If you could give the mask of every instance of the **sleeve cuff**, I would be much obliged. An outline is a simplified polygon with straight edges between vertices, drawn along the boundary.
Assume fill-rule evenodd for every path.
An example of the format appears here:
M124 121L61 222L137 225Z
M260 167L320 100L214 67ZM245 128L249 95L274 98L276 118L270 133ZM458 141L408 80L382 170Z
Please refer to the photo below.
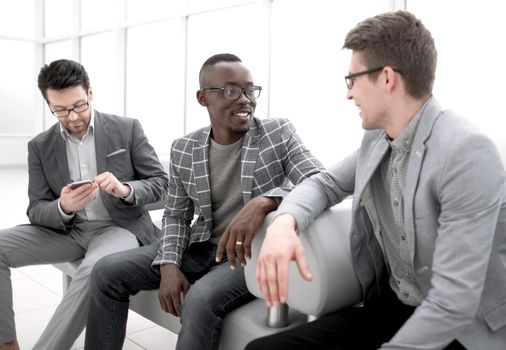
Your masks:
M130 187L131 190L129 195L127 197L123 198L124 201L130 204L133 204L135 199L134 189L133 186L128 183L122 183Z
M61 199L58 199L58 203L57 208L58 206L58 211L61 217L64 222L64 223L68 223L72 220L75 215L75 213L74 213L70 215L65 213L61 207L60 200Z

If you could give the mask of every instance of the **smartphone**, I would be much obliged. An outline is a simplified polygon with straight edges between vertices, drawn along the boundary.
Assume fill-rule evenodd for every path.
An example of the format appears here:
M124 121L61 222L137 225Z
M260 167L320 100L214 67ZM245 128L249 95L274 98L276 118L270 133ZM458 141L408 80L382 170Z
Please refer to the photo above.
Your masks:
M90 180L82 180L80 181L76 181L71 183L70 186L72 190L77 188L83 185L88 184L92 185L92 181Z

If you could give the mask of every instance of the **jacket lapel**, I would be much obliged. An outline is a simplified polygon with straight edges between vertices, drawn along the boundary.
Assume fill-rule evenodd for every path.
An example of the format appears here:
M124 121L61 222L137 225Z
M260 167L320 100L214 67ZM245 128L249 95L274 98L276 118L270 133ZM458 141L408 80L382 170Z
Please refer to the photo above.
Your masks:
M385 137L387 135L383 132L376 141L375 145L371 147L369 152L366 152L366 154L358 159L358 166L363 168L357 171L358 177L356 181L356 187L355 191L356 195L356 198L361 198L363 194L373 175L388 149L389 145ZM355 204L358 205L359 201Z
M69 169L66 148L65 142L61 134L60 124L59 123L55 125L54 139L56 163L58 168L58 172L61 178L62 184L64 186L71 182Z
M247 203L251 198L257 159L260 145L260 133L257 122L253 118L252 124L248 132L243 139L241 155L241 179L243 198L243 202Z
M418 125L411 149L410 157L406 177L406 184L403 195L404 209L404 228L406 232L406 237L412 261L414 258L415 243L414 236L415 231L414 220L414 199L419 180L420 175L426 150L425 143L430 136L431 131L442 110L440 105L433 97L423 111Z
M196 188L196 194L200 209L206 223L211 230L212 226L212 216L211 195L210 188L208 156L209 151L210 133L211 130L209 126L201 132L197 137L197 144L193 149L193 159L192 164Z
M111 137L107 135L111 135L107 124L100 113L95 110L94 123L94 130L93 128L95 143L95 148L97 167L97 175L103 173L106 169L106 158L108 146L109 137Z

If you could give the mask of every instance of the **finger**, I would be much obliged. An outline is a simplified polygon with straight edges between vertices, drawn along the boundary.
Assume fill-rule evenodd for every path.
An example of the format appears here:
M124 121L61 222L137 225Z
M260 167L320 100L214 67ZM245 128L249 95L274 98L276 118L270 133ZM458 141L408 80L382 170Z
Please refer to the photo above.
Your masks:
M229 232L227 228L224 233L220 239L218 245L216 253L216 261L217 263L221 262L222 258L223 258L223 254L225 250L226 244L228 240Z
M168 312L169 312L169 310L167 302L165 297L159 294L158 297L160 305L163 311Z
M265 265L262 259L259 259L257 266L257 284L259 287L264 297L264 299L268 307L272 307L272 302L268 287L267 286L267 282Z
M186 280L183 286L183 296L187 296L185 295L187 294L189 290L191 285Z
M236 243L236 239L235 235L231 233L227 241L226 246L227 256L230 267L230 268L234 270L236 266L235 265L236 261L235 260L236 256L235 249Z
M248 234L250 235L246 235L244 239L243 245L245 257L247 260L251 259L251 253L252 243L254 236L254 234Z
M289 268L289 264L288 261L285 265L285 263L280 264L276 266L276 274L277 272L276 281L276 289L278 292L278 299L280 303L286 303L288 295L288 282Z
M168 311L167 312L175 316L178 316L176 309L176 308L173 303L173 299L169 298L167 302L168 307Z
M104 179L100 184L100 188L106 192L111 183L111 179L109 178Z
M172 297L173 311L171 313L179 317L180 315L180 310L182 301L181 296L181 292L176 295Z
M102 183L107 176L106 172L96 176L93 180L93 182L98 184L99 186Z
M268 291L270 298L271 306L278 306L280 303L278 287L277 265L275 259L273 261L266 265L266 283Z
M95 196L97 192L97 189L91 189L91 188L86 191L81 192L83 193L78 194L74 197L76 201L80 204L85 204L91 201Z
M298 270L302 277L308 281L312 281L312 275L309 269L305 255L303 246L300 241L299 241L295 248L295 259Z
M234 250L241 265L244 266L245 266L247 262L246 262L244 250L244 241L243 243L244 238L239 236L237 236L236 239L235 250Z

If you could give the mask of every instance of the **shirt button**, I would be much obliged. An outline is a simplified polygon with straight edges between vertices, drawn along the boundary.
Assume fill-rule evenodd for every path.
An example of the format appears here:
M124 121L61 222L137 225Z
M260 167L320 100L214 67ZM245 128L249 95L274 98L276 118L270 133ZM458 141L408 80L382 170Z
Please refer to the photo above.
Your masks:
M404 241L405 240L405 236L403 235L401 235L401 239Z
M82 168L86 168L86 164L82 164Z
M396 199L393 200L393 205L396 207L400 206L399 205L399 201Z
M81 142L78 144L81 146L83 146L83 143Z

